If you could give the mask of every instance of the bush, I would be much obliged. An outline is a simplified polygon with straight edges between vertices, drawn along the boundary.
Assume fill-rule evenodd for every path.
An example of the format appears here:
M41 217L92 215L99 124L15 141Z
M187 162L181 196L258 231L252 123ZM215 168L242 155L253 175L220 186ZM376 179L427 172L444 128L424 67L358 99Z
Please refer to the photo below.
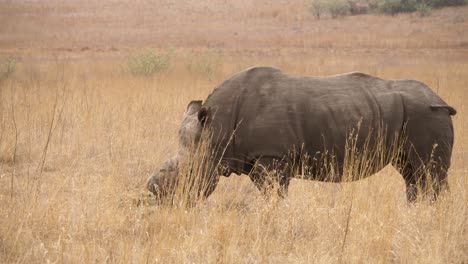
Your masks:
M0 84L14 73L16 69L16 61L15 59L10 57L11 58L1 59L0 60Z
M141 76L149 76L155 73L167 70L170 66L172 54L172 52L170 51L163 54L157 54L152 50L148 50L132 56L128 61L128 68L130 72L134 75Z
M371 9L371 4L369 1L357 0L348 0L349 10L350 14L353 15L365 14L369 13L370 7Z
M419 13L421 17L429 16L432 10L432 8L428 3L422 2L417 4L416 7L417 12Z
M211 80L211 79L218 68L222 63L222 58L221 54L210 51L205 52L196 54L192 54L189 59L187 65L188 70L194 73L202 75L206 77Z
M313 15L318 19L320 19L322 15L325 11L329 13L333 18L349 15L350 11L350 0L312 0L310 3L310 9Z
M393 14L391 15L398 13L400 9L400 0L382 0L378 2L378 8L381 12L389 14Z
M394 14L404 12L412 12L416 11L417 4L417 0L380 0L378 3L378 7L381 12L394 15Z
M402 12L411 12L418 11L421 16L426 16L430 14L432 8L436 8L446 6L463 5L468 3L468 0L378 0L378 8L381 12L389 14L394 14Z
M324 4L323 0L312 0L310 3L310 10L312 13L316 18L316 19L320 19L321 15L323 12L324 8Z
M331 15L334 18L348 15L349 13L349 6L348 1L344 0L330 0L324 2L324 7Z
M6 58L8 59L4 59L0 60L0 81L2 81L6 79L13 74L16 69L16 60L12 58Z
M467 0L431 0L431 6L434 7L452 6L463 5L467 4L468 2Z
M429 16L433 8L437 8L445 6L452 6L468 4L468 0L310 0L310 9L314 16L319 20L325 10L334 18L348 15L365 14L377 9L379 11L383 13L394 15L398 13L417 11L421 16Z

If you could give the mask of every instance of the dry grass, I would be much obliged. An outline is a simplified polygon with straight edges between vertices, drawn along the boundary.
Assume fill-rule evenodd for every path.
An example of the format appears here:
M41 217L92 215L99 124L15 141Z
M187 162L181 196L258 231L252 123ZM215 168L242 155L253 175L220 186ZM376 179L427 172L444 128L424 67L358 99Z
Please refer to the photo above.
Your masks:
M161 16L151 16L147 1L140 1L140 15L118 29L116 23L134 14L122 4L98 6L87 13L89 6L78 8L67 1L58 3L52 16L47 6L8 4L1 8L0 45L2 55L19 57L16 73L0 83L0 259L1 263L90 262L131 263L149 262L174 263L386 263L468 263L468 166L467 106L468 92L468 56L465 35L459 30L466 27L466 8L441 10L424 19L409 15L394 17L364 16L333 20L316 21L301 12L301 0L285 9L274 6L252 6L251 1L241 1L238 5L243 8L229 21L212 1L204 2L208 8L161 5ZM287 201L264 201L247 177L222 177L219 186L208 200L191 209L158 207L140 204L146 197L145 180L177 147L177 129L189 100L204 99L215 86L232 73L254 65L272 65L294 74L325 75L353 71L361 71L387 78L410 78L425 82L459 111L454 118L455 144L449 179L452 191L433 205L423 202L410 207L406 202L403 179L393 168L388 167L376 175L358 182L342 185L293 180ZM148 77L135 77L125 69L127 49L152 46L159 37L162 50L176 43L171 69ZM207 50L221 55L208 75L190 68L195 52L222 40L223 44ZM192 14L174 21L174 27L165 27L154 33L148 29L171 16L171 12ZM189 32L185 25L195 18L207 33ZM79 23L66 43L66 21ZM59 16L64 13L78 13L83 10L80 22L75 17ZM38 21L51 30L37 33ZM103 24L111 26L109 32L99 36ZM273 27L284 35L271 34ZM178 31L168 39L169 29ZM120 37L130 30L136 35ZM226 35L234 30L239 30L237 35ZM115 45L115 50L99 51ZM244 24L259 27L245 29ZM303 31L295 31L294 24Z
M157 165L175 151L177 129L187 102L195 98L204 98L216 84L240 66L231 62L222 63L212 83L204 76L187 71L182 55L170 71L150 78L135 77L122 69L117 61L96 61L92 67L90 61L61 61L35 64L33 60L23 60L13 77L3 83L1 91L2 119L0 198L2 207L0 255L4 262L44 262L48 260L63 262L141 262L158 260L162 262L360 262L461 262L467 260L467 197L466 164L468 139L463 132L468 124L464 114L468 79L463 73L468 67L464 62L448 64L439 68L440 62L424 58L411 59L411 65L384 66L376 71L382 76L397 78L414 77L429 84L460 111L455 118L456 142L450 178L452 193L433 206L423 203L409 208L405 201L403 179L394 169L388 168L377 175L357 183L340 185L317 183L298 180L292 183L289 199L285 202L265 202L246 177L223 178L217 190L205 203L189 210L161 208L137 204L139 199L145 196L144 181ZM354 69L366 70L367 64L361 64L355 60L329 57L326 64L296 63L293 68L286 63L266 59L262 64L276 65L287 71L305 74L329 74ZM16 146L14 125L16 121L18 137ZM374 60L372 55L361 61ZM339 64L344 68L334 69ZM345 232L347 237L343 246Z

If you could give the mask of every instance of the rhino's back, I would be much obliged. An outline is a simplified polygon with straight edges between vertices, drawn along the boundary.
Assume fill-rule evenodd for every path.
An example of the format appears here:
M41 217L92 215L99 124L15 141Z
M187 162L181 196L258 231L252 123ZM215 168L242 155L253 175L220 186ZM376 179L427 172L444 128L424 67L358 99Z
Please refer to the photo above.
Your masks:
M359 131L360 142L364 142L370 131L385 129L387 136L400 131L404 120L404 110L401 90L395 81L389 81L359 73L352 73L326 77L308 77L285 74L277 69L268 67L257 67L244 71L233 76L220 85L207 99L204 104L215 111L213 127L217 135L215 138L220 139L223 145L229 144L223 159L231 161L231 166L241 168L245 162L261 156L281 158L293 147L302 147L310 154L325 150L334 151L338 159L342 159L346 138L352 130ZM389 144L393 138L388 137Z

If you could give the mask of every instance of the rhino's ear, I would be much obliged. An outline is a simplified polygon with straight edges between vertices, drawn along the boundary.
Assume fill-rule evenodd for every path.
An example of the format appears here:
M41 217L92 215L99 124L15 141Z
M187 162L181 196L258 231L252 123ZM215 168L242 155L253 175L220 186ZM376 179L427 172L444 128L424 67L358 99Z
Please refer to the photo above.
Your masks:
M205 108L207 107L201 107L201 108L198 113L198 119L202 126L204 126L209 119L210 119L211 115L211 107Z
M187 107L186 114L188 116L190 116L194 114L199 111L202 105L202 101L200 100L194 100L190 102Z

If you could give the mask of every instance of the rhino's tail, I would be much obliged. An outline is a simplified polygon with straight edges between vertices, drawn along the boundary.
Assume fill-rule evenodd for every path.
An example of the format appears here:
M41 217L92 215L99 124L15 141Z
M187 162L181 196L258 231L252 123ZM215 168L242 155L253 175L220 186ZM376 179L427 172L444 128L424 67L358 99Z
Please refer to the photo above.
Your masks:
M450 115L455 115L457 113L456 109L448 105L431 105L430 108L434 110L439 109L446 109Z

